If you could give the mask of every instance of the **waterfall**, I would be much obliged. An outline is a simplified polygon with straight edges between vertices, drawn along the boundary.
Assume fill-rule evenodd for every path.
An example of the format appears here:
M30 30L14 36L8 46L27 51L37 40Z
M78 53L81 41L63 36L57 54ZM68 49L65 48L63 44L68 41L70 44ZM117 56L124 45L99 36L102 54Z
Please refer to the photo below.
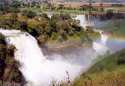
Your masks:
M108 35L106 34L101 30L94 29L95 32L99 32L101 36L100 39L93 42L93 49L99 54L101 54L106 53L109 49L107 45L106 44L108 40Z
M106 45L106 43L108 39L107 33L106 35L104 32L100 32L101 38L101 43L105 45Z
M85 29L87 29L86 26L93 26L94 24L94 22L90 20L90 19L85 16L87 15L77 15L75 19L75 20L79 20L80 22L80 26L81 26ZM88 15L88 17L89 17L89 16Z
M11 45L14 45L16 47L15 58L21 64L21 68L20 66L19 69L22 73L27 81L28 82L26 86L50 86L50 84L54 81L58 82L58 83L62 81L66 81L67 79L67 72L70 77L71 81L72 80L77 76L78 76L83 68L84 67L78 64L70 63L67 61L66 61L59 59L53 60L49 60L43 55L42 51L39 47L37 43L37 40L29 34L24 32L22 32L18 30L0 30L0 34L1 32L6 38L6 42Z
M87 29L86 26L94 27L93 28L93 29L95 32L99 32L101 36L101 39L99 40L94 41L93 44L93 48L96 52L97 54L101 55L107 52L108 50L109 52L109 49L106 44L106 43L108 39L107 33L106 35L102 30L99 30L95 29L94 25L95 27L95 24L96 20L91 20L93 19L89 18L91 16L88 15L88 20L87 17L84 15L77 15L77 17L75 19L80 21L80 26L81 26L86 30Z
M79 75L83 72L84 72L93 64L93 60L97 58L97 53L92 51L94 50L92 49L85 49L85 51L80 50L80 55L76 55L76 57L75 59L74 57L75 55L67 56L71 58L71 62L68 60L61 59L59 55L51 56L55 59L48 59L42 52L41 48L39 48L38 44L36 39L29 34L25 32L22 32L18 30L4 30L0 29L0 33L1 33L5 36L7 44L9 45L13 45L16 47L15 56L15 60L19 62L21 66L19 68L20 72L21 71L27 82L26 86L51 86L52 82L56 82L56 84L63 82L67 82L68 78L69 79L72 81ZM97 47L95 43L95 48L97 49L98 45ZM105 41L106 40L102 41L105 42ZM100 48L103 49L103 47ZM86 50L86 54L85 52Z
M84 27L85 29L87 24L86 17L85 15L84 15L77 15L75 19L80 21L80 26Z
M107 46L106 47L106 43L108 39L107 33L106 35L102 30L100 30L94 29L94 27L93 28L93 29L95 32L99 32L101 36L101 39L99 40L94 41L93 44L93 49L99 54L103 54L107 52L109 50ZM85 15L77 15L77 17L75 19L80 21L80 26L82 26L85 30L86 28L86 26L90 26L95 26L93 21L91 19L89 20L90 19L87 20Z

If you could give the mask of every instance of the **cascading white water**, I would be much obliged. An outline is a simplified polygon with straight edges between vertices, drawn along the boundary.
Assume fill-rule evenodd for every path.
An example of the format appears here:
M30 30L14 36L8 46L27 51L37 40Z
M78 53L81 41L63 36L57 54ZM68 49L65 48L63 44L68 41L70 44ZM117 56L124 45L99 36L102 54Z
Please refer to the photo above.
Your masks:
M86 26L93 26L94 22L87 20L86 16L84 15L77 15L75 19L75 20L79 20L80 22L80 26L82 26L85 30L86 28Z
M47 16L50 18L50 20L53 15L53 13L49 12L48 11Z
M22 32L18 30L2 30L1 28L0 33L2 33L5 37L6 35L6 41L8 44L13 45L15 46L17 51L15 53L15 58L21 65L22 66L18 69L21 71L25 78L27 82L28 82L26 86L50 86L54 80L56 83L65 82L67 81L67 77L70 78L71 81L82 72L87 70L92 64L93 63L92 61L97 58L97 57L96 53L93 53L93 56L89 55L83 55L85 56L80 55L80 59L78 57L77 59L72 62L71 62L67 60L59 59L57 58L60 56L56 55L55 59L52 59L48 60L43 54L37 43L37 40L29 34L24 32ZM73 62L78 60L78 58L80 62L76 63ZM81 60L83 60L83 63L82 61ZM82 62L82 64L81 63Z
M101 38L101 43L105 45L106 45L107 39L108 41L108 37L107 34L106 34L102 31L100 32Z
M108 35L104 33L104 32L100 30L94 29L95 32L99 32L101 36L100 38L101 39L94 42L93 43L93 47L96 51L96 52L100 54L105 53L108 51L109 51L109 49L106 44L108 40Z
M15 53L15 59L20 62L21 66L20 68L19 68L28 82L27 86L48 86L55 80L57 82L66 81L67 77L67 72L68 72L71 78L69 79L73 80L76 76L78 76L83 68L84 67L78 64L70 63L66 61L60 60L62 59L51 60L47 60L45 56L43 54L37 43L37 42L32 36L27 33L21 32L17 30L0 30L0 34L1 33L6 36L6 40L8 44L11 44L15 46L17 50Z
M93 48L98 54L102 54L109 50L108 47L106 46L106 43L108 39L108 35L104 33L102 30L93 29L95 32L99 32L101 36L101 39L99 41L95 41L93 42ZM75 19L80 21L80 26L82 26L83 28L86 29L86 26L94 26L94 22L91 21L91 20L87 20L85 15L77 15L77 17ZM90 21L91 21L91 22Z
M80 21L80 26L83 26L81 27L86 28L87 23L85 15L77 15L75 19Z

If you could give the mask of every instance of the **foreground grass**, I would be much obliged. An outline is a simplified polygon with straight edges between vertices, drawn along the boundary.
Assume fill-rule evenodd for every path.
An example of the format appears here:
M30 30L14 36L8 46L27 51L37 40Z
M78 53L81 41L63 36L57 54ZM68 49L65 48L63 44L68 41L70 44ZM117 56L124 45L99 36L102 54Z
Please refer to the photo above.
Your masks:
M93 66L84 74L82 74L79 78L75 80L73 86L124 86L125 84L125 49L123 50L118 52L112 55L106 56L105 58L98 62Z

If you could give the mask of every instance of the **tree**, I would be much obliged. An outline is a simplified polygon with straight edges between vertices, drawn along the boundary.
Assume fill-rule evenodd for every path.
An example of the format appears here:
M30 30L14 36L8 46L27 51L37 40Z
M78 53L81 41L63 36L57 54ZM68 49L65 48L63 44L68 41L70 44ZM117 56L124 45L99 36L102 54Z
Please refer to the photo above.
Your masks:
M0 10L3 11L8 11L8 10L10 3L8 0L0 0Z
M0 11L3 11L4 9L4 4L0 2Z
M91 13L92 9L92 0L89 0L89 13Z
M17 0L12 0L11 7L15 8L19 8L21 5L21 1Z
M101 1L100 6L100 11L103 12L104 11L103 4Z
M111 19L113 16L113 10L112 9L108 9L106 13L106 15L107 19Z
M32 18L38 15L37 14L37 13L33 11L29 10L24 10L22 14L25 16L30 17L28 18Z

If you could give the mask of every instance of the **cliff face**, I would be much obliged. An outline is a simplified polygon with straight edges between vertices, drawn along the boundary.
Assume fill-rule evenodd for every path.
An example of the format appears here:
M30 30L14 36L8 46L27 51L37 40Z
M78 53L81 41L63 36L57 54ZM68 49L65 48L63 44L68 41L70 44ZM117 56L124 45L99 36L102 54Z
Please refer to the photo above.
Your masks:
M9 46L6 44L4 36L0 34L0 82L2 82L3 82L2 86L4 86L4 83L8 83L9 81L9 83L14 82L14 83L23 84L25 80L24 79L21 73L18 69L19 65L19 63L15 61L14 56L15 47L11 45ZM1 83L0 84L0 86L1 86Z
M4 61L6 57L6 41L5 43L4 38L1 34L0 36L0 78L3 76L4 72L5 65L5 61Z

